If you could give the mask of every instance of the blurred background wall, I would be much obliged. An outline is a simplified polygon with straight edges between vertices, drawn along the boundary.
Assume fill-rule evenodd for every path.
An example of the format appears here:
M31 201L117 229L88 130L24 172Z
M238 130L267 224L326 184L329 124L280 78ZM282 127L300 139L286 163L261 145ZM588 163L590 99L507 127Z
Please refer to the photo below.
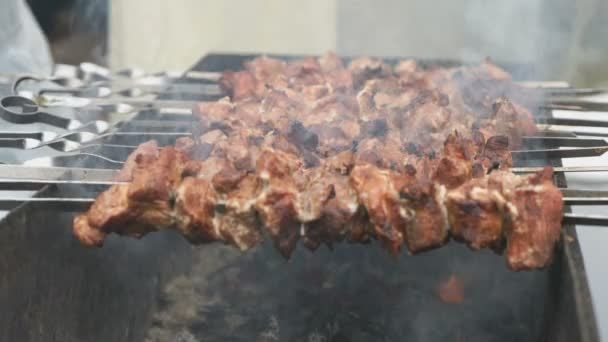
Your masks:
M608 0L510 0L506 1L460 0L441 1L435 0L197 0L28 0L38 18L49 17L49 11L56 11L53 29L44 29L52 38L52 49L57 61L75 63L86 59L116 68L139 67L149 71L186 69L205 53L211 51L246 52L304 53L317 54L330 50L349 55L392 55L477 60L488 55L496 60L535 64L536 78L568 80L579 86L608 85Z
M336 34L336 0L264 0L256 1L214 0L115 0L111 2L110 21L110 65L116 69L135 65L148 70L182 70L192 65L205 53L211 51L242 52L281 52L311 54L318 54L335 48Z
M487 56L499 61L508 61L534 64L536 73L532 76L542 79L563 79L582 85L595 85L608 80L608 0L510 0L498 1L476 0L427 1L403 0L338 0L337 21L338 28L337 50L346 54L404 55L440 58L459 58L465 60L478 60Z

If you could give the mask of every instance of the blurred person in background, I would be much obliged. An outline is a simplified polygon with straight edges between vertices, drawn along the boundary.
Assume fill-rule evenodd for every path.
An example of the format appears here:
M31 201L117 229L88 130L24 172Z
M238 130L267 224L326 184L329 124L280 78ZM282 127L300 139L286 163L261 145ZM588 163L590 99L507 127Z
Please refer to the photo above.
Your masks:
M51 74L53 67L53 62L48 43L41 29L25 1L23 0L0 0L0 48L0 73L6 74L27 73L41 75L47 75Z

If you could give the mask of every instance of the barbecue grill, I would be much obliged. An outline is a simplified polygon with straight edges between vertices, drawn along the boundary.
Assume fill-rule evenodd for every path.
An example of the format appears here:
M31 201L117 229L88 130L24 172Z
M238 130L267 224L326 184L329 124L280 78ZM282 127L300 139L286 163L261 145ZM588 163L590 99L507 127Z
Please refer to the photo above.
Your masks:
M580 248L572 222L605 223L601 218L566 216L562 242L555 261L545 270L514 273L506 269L503 259L486 251L472 252L462 245L452 243L442 248L412 258L404 254L393 259L377 249L358 246L339 246L334 251L320 250L312 254L299 249L288 264L267 244L245 255L223 246L209 245L193 248L180 237L169 232L153 234L140 241L110 237L102 249L93 250L82 247L71 235L71 215L56 209L89 204L74 198L92 198L100 189L70 183L44 186L45 182L25 184L13 181L1 183L7 188L40 188L34 199L0 199L0 205L9 206L25 202L12 210L0 224L0 301L5 309L0 314L0 339L23 341L131 341L136 340L165 341L240 340L347 341L439 340L476 341L597 341L598 335ZM122 122L115 133L109 134L85 151L76 148L66 157L66 146L51 146L61 157L37 159L37 163L70 168L119 168L133 146L151 137L128 134L146 129L160 132L170 126L173 134L157 134L153 137L166 145L195 128L190 116L144 107ZM550 162L557 167L561 166L559 157L597 155L608 150L603 140L581 139L563 132L542 140L536 146L541 152L521 151L520 171ZM209 54L194 66L191 72L217 72L239 69L244 61L256 55ZM457 305L446 303L437 297L436 288L451 276L456 276L466 289L463 302ZM219 94L161 93L159 99L177 101L173 104L216 99ZM549 126L588 126L595 123L547 118L544 123ZM585 110L587 101L552 103L549 107ZM214 85L213 78L180 78L181 83ZM455 66L459 63L448 61L421 61L424 65ZM516 77L527 72L519 66L504 66ZM572 190L573 201L602 202L599 198L585 199ZM561 189L567 186L563 173L557 172L557 184ZM560 89L555 92L580 93L584 90ZM69 141L85 142L81 134ZM576 147L565 153L559 146ZM0 146L25 147L7 143Z

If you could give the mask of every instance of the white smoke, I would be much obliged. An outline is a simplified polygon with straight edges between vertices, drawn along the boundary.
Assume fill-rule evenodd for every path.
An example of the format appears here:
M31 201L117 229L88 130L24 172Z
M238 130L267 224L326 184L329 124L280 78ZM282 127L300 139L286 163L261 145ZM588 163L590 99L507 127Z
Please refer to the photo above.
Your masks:
M479 60L488 56L497 61L513 62L534 66L534 74L529 76L544 79L558 76L555 69L561 64L566 57L574 27L572 20L576 17L577 6L571 2L567 4L560 0L554 1L534 0L485 1L481 0L470 0L464 2L464 43L460 55L463 60Z

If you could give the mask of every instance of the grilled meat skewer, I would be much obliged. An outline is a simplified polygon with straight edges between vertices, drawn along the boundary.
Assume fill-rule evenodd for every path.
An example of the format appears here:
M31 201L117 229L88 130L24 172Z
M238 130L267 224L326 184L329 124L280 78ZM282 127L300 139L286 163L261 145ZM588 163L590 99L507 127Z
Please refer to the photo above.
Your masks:
M258 58L247 64L245 71L225 73L220 83L232 96L198 106L199 132L191 138L179 138L175 146L160 149L153 143L142 144L129 158L117 180L131 183L114 185L99 196L88 212L75 217L74 233L85 245L100 245L108 233L140 237L149 232L167 228L177 229L192 243L222 241L245 250L257 245L266 233L285 257L289 257L300 239L309 250L340 241L365 242L377 239L393 254L405 245L412 254L445 244L452 226L454 236L477 248L501 246L506 235L507 264L515 270L543 267L551 260L553 248L559 236L562 206L561 193L551 182L551 169L528 176L515 176L506 171L512 164L510 149L520 147L524 137L537 133L532 113L523 106L506 98L505 94L526 105L529 99L511 84L509 75L489 62L469 68L421 70L411 61L405 61L393 68L375 59L356 59L346 68L336 56L328 55L320 59L309 58L288 63L268 58Z
M262 226L285 258L290 256L299 239L313 251L322 243L332 244L339 241L366 242L378 238L391 253L397 253L403 243L412 254L440 246L446 242L450 225L454 235L476 248L501 244L502 232L517 231L509 235L514 242L527 239L525 232L530 229L528 244L540 250L526 257L515 247L506 259L512 269L525 269L545 266L550 259L547 249L553 247L559 235L562 203L560 191L551 184L551 169L529 176L517 176L500 170L472 180L452 174L441 177L422 161L417 167L410 165L404 173L381 169L367 162L357 162L352 153L348 151L324 160L319 167L305 169L301 160L287 153L270 149L261 150L254 172L243 172L226 160L213 157L203 161L191 160L182 152L170 147L148 154L136 153L134 167L124 171L132 174L132 183L115 185L100 195L89 211L75 218L74 233L86 245L101 245L106 234L111 233L140 237L148 232L166 228L178 229L191 243L222 241L245 250L257 245L262 239ZM535 213L525 211L536 203ZM527 217L541 218L536 223Z

